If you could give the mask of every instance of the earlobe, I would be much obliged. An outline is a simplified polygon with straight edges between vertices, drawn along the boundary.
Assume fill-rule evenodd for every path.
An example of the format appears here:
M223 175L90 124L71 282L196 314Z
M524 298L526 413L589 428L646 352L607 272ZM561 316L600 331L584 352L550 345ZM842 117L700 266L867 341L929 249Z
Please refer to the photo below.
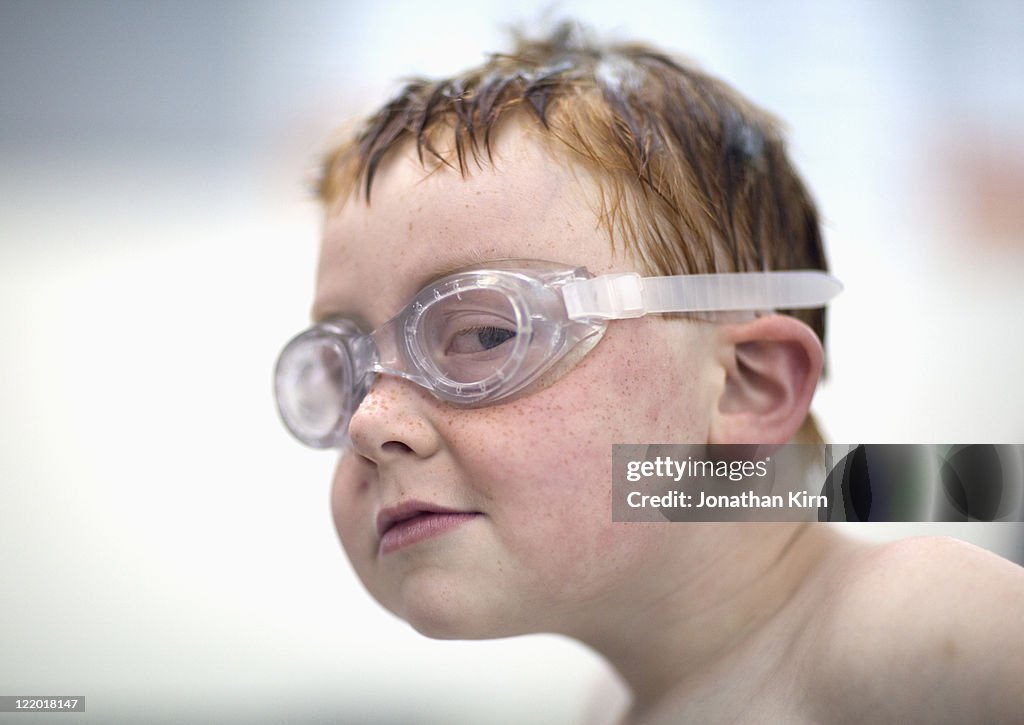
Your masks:
M804 323L792 317L777 314L758 318L749 322L720 326L719 359L725 371L725 382L718 400L709 437L710 443L746 443L779 444L790 441L806 418L823 365L823 349L815 333Z

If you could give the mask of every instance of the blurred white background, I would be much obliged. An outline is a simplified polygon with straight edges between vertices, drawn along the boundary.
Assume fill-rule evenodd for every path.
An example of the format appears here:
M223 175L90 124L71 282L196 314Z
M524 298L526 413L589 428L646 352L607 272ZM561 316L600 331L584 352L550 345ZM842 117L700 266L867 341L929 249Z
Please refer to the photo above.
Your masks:
M89 722L572 722L606 672L584 648L550 636L481 643L429 642L381 610L362 591L336 543L326 503L333 456L303 450L281 430L273 410L269 373L280 345L306 324L320 220L306 188L319 154L339 123L384 101L404 75L452 73L507 45L502 26L552 14L579 17L605 33L654 42L689 56L789 122L792 152L822 206L834 270L848 286L830 314L830 376L816 406L832 439L843 442L1024 442L1023 336L1020 319L1024 254L1024 4L1017 2L681 1L677 2L439 3L3 0L0 4L0 335L3 351L0 408L0 695L86 695ZM978 524L943 529L1021 559L1019 528Z

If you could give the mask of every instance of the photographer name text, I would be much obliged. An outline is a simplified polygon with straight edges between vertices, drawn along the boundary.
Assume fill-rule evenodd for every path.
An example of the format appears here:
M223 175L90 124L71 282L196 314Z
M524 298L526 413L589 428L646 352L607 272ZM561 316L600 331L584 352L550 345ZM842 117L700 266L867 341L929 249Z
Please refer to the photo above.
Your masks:
M694 495L675 490L659 495L644 494L638 491L629 492L626 503L632 508L765 508L773 509L792 508L813 508L828 507L828 497L823 495L813 495L803 491L789 492L788 498L781 495L760 495L748 490L734 495L710 495L700 490L694 502Z

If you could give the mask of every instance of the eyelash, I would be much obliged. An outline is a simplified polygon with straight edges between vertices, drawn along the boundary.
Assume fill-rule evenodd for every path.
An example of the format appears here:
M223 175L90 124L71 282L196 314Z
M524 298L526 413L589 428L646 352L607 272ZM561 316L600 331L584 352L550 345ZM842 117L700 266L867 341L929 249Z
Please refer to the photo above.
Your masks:
M494 326L483 325L462 329L453 338L453 344L456 339L464 339L471 335L476 335L476 341L480 344L483 349L478 352L483 352L491 350L498 347L516 336L516 331ZM500 337L503 333L507 335L494 344L487 344L495 341L493 339L487 340L483 340L480 333L485 333L492 336L496 334Z

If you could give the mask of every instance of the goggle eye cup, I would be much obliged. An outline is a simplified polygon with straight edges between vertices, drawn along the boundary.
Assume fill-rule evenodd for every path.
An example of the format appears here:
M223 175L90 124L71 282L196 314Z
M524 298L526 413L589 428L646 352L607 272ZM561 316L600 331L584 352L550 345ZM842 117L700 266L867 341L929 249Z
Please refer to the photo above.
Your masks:
M275 397L280 418L291 434L304 444L317 448L330 448L344 446L347 441L348 422L359 402L356 398L353 361L344 339L330 333L318 326L299 335L287 344L278 359L275 371Z

